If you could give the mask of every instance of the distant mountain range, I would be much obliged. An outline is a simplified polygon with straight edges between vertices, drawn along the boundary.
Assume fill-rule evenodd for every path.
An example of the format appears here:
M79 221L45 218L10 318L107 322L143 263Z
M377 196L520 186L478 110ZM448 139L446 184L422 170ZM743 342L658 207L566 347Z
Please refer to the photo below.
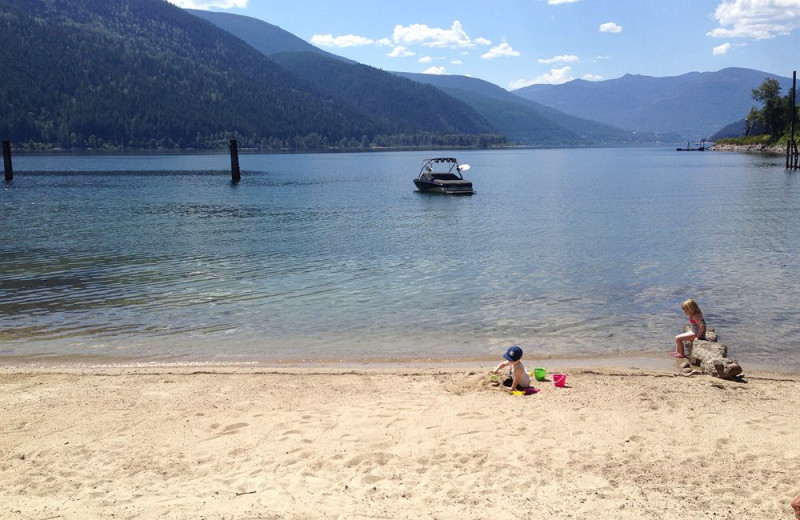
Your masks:
M394 73L418 82L433 85L449 95L466 103L487 119L496 129L504 134L512 142L530 145L555 145L608 144L652 142L657 139L653 133L637 133L609 125L570 115L542 104L525 99L489 82L469 77L406 73Z
M470 107L489 123L494 130L504 135L512 143L531 145L563 145L620 144L654 139L653 135L637 135L632 132L566 114L540 104L519 97L493 84L477 79L461 76L443 76L402 73L390 73L350 61L325 52L276 26L250 17L206 11L189 10L194 14L230 32L276 61L289 71L312 83L328 95L352 101L371 113L378 113L381 105L393 105L404 110L410 119L425 118L432 119L433 115L425 105L399 93L409 89L407 82L401 78L432 86ZM440 100L441 107L450 107L453 103ZM359 103L359 98L371 97ZM400 117L394 109L393 117Z
M482 115L511 141L523 144L567 144L643 142L658 140L677 141L706 138L728 125L743 119L755 104L751 92L768 78L777 78L785 93L792 86L789 78L748 69L730 68L714 72L693 72L678 76L660 78L630 74L618 79L594 82L578 80L559 85L535 85L511 92L477 78L394 72L399 76L431 85L464 102ZM281 53L314 53L345 62L352 62L326 52L275 26L253 18L205 11L190 11L233 33L257 49L274 58ZM292 57L282 57L277 60L288 69L293 69Z
M752 98L752 90L758 87L768 78L778 79L784 94L791 88L791 79L749 69L727 68L717 72L689 73L680 76L659 78L628 74L618 79L595 82L577 80L559 85L534 85L514 91L517 95L567 113L624 128L667 136L698 139L707 138L727 125L743 119L757 103Z
M667 139L701 138L745 116L753 105L750 93L770 75L742 69L727 69L714 73L693 73L669 79L634 76L594 83L578 81L556 86L536 86L512 92L476 78L386 72L330 54L271 24L245 16L181 9L161 0L0 0L0 68L3 72L0 93L0 136L21 148L221 148L232 138L240 139L241 146L262 149L318 150L387 147L484 147L511 144L542 146L619 145ZM786 77L778 80L788 89Z

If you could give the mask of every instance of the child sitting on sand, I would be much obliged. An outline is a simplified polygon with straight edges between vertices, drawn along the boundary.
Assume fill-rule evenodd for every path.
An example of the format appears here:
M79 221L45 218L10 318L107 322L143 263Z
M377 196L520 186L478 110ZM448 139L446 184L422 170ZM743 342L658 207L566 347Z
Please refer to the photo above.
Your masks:
M499 370L509 367L510 373L508 377L503 383L504 386L510 387L510 391L524 390L531 387L531 378L520 360L523 354L522 349L518 346L513 346L508 348L506 353L504 354L505 362L501 362L491 373L497 374Z
M684 341L693 341L696 339L705 340L706 327L702 311L697 303L692 299L687 299L682 303L681 307L685 313L689 318L691 330L675 336L675 351L672 355L678 358L686 358L684 350Z

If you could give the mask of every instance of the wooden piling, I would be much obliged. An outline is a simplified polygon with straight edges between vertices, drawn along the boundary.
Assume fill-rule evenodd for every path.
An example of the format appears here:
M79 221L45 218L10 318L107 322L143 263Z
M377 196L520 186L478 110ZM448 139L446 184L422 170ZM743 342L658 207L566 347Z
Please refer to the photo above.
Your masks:
M13 180L13 172L11 156L11 149L9 140L3 140L2 144L3 150L4 165L5 177L6 182L9 182Z
M238 145L236 140L230 140L231 171L232 176L232 180L231 182L235 184L239 182L241 178L239 163L238 158Z
M794 70L790 104L791 115L790 134L787 142L786 161L786 169L796 169L800 168L800 153L798 153L798 147L795 138L795 126L797 110L796 103L796 86L797 72Z

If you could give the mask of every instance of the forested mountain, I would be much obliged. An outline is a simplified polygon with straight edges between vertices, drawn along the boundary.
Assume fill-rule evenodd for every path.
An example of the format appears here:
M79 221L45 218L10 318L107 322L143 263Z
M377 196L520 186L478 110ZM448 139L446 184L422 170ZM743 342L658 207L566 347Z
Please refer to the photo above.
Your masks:
M0 66L3 72L0 84L0 135L18 147L109 148L204 148L225 146L229 138L238 138L241 145L266 149L295 149L370 146L377 141L407 144L413 136L389 136L397 129L381 118L331 96L289 72L257 50L227 32L162 0L0 0ZM476 127L463 128L445 109L434 113L442 128L449 128L451 140L476 131ZM424 120L408 131L430 134L432 126ZM438 136L429 143L450 145L446 137Z
M129 146L205 147L236 134L246 137L247 145L274 138L283 142L314 133L323 134L334 140L376 131L373 122L340 109L323 97L311 92L271 61L239 40L161 0L93 0L48 2L37 0L0 0L0 49L4 80L0 84L3 103L0 132L13 141L51 143L64 147Z
M512 93L570 114L629 129L694 139L707 138L725 126L746 116L756 103L752 98L752 90L759 87L766 78L777 78L785 94L791 86L791 80L755 70L736 68L728 68L717 72L691 73L678 76L657 78L630 74L617 79L595 82L576 80L560 85L535 85L517 90Z
M261 20L246 16L228 13L191 9L186 9L187 12L211 22L220 28L236 36L246 42L257 50L269 57L278 54L296 52L310 52L349 63L355 62L323 50L288 32L277 26Z
M303 52L272 55L273 59L289 71L311 83L319 90L340 102L348 102L373 115L384 126L392 129L394 133L412 133L424 125L429 131L437 133L453 133L465 128L471 133L491 133L495 128L483 117L467 105L447 95L437 88L394 76L378 69L364 65L344 62L313 53Z
M512 143L532 145L582 145L606 143L629 143L647 137L606 125L571 116L514 95L491 83L467 77L385 72L349 61L321 50L280 28L257 19L239 15L190 10L195 14L216 24L282 64L286 69L302 77L341 102L349 101L379 118L387 125L391 120L398 131L423 119L427 121L435 132L451 132L436 116L432 108L438 106L445 109L450 116L476 131L501 133ZM458 99L475 112L471 114L448 97ZM417 84L432 85L441 92L435 92L429 87L421 87Z
M551 108L515 95L491 83L479 79L462 76L451 76L404 73L395 73L412 80L433 85L455 98L462 100L481 114L499 131L505 134L510 141L531 145L556 145L617 144L650 141L656 139L652 134L636 133L593 121L572 116Z
M680 139L704 137L747 114L754 103L750 94L769 74L741 69L726 69L717 73L693 73L672 78L633 76L602 82L577 81L558 86L540 85L510 93L485 81L465 77L389 73L326 53L275 26L244 16L183 10L163 0L0 0L0 136L20 148L222 148L233 137L243 146L264 149L357 149L375 147L493 146L498 144L559 145L620 144L654 139L654 133ZM783 89L788 89L788 78L779 78Z
M424 146L434 135L466 133L481 134L481 145L502 140L497 129L471 107L445 94L436 88L400 78L378 69L348 60L322 50L272 24L250 17L225 13L189 10L193 14L204 19L233 34L280 64L288 71L310 83L321 92L342 104L349 104L370 115L393 135L412 135L410 146ZM454 144L468 144L458 142L463 139L458 137Z

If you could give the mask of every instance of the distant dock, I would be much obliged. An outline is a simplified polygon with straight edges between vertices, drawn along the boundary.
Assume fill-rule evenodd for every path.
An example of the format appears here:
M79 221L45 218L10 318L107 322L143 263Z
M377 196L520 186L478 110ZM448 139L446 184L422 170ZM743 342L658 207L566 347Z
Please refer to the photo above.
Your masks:
M698 147L691 147L690 143L687 142L687 147L685 148L676 148L676 151L704 151L706 150L706 146L704 140L701 145Z

